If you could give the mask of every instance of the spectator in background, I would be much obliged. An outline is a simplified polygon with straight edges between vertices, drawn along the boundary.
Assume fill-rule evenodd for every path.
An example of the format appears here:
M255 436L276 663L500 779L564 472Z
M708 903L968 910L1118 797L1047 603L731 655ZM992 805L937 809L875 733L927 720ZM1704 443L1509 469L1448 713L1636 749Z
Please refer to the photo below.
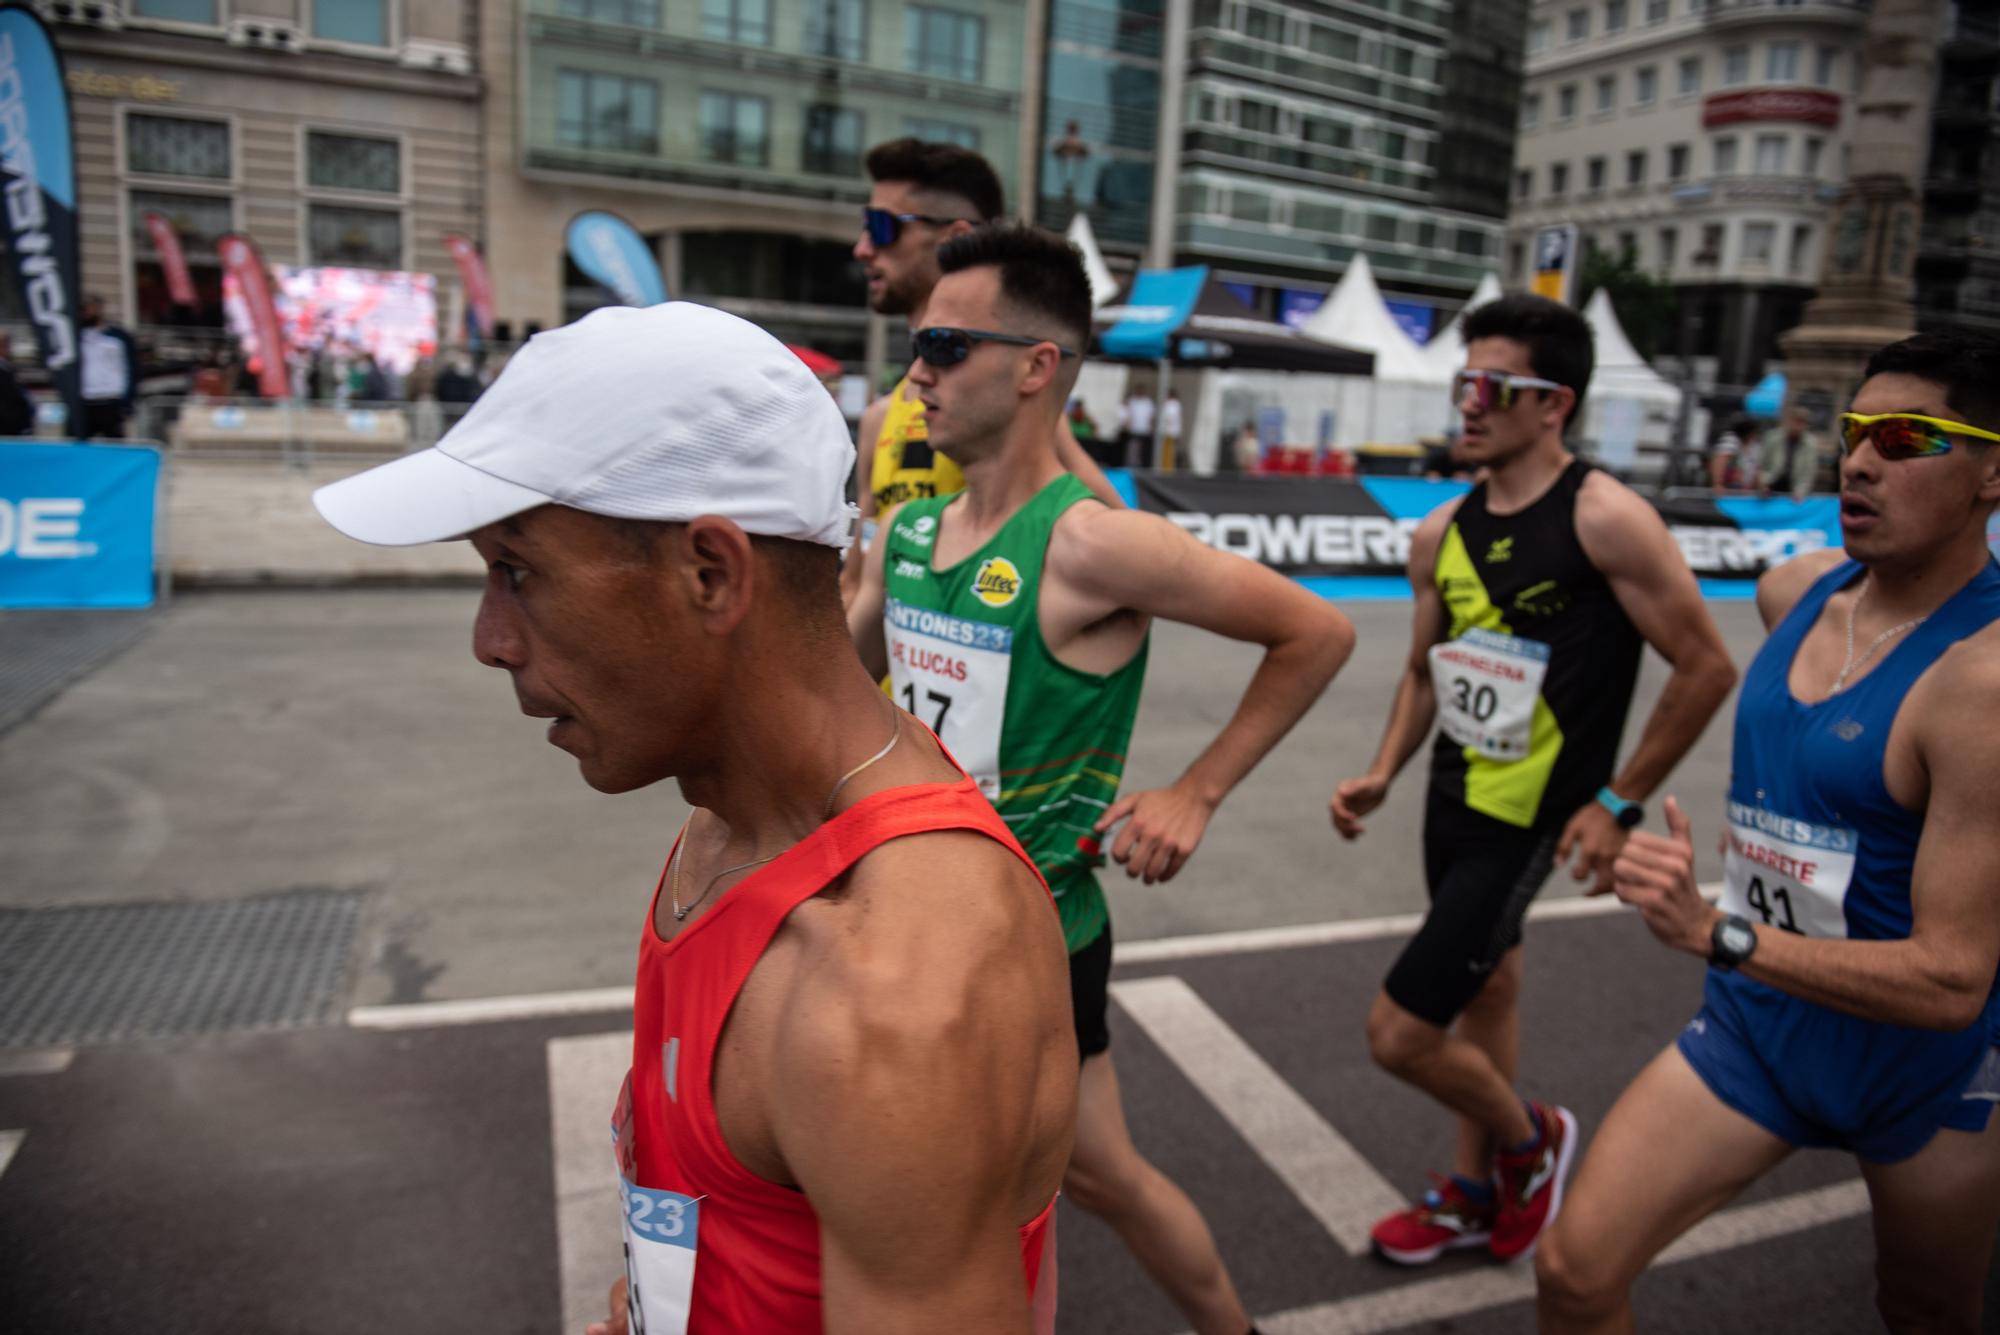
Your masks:
M443 416L437 397L438 374L434 358L425 356L418 359L405 383L405 390L410 406L412 448L427 448L436 442L443 430Z
M1155 419L1155 406L1153 400L1145 394L1135 391L1128 396L1122 412L1123 432L1122 446L1123 462L1126 467L1137 468L1150 466Z
M35 421L34 406L25 391L21 388L11 358L11 337L0 331L0 436L27 436L33 433Z
M133 410L138 370L138 353L131 335L123 328L105 323L104 298L95 294L86 295L81 308L80 367L83 420L77 434L83 438L124 438L126 422Z
M476 400L483 387L473 373L469 359L461 352L453 354L436 378L436 397L441 405L459 405L460 409Z
M1801 500L1812 492L1819 469L1818 445L1809 432L1809 418L1804 409L1794 406L1785 411L1782 430L1772 434L1764 443L1757 462L1757 486L1761 496L1779 495Z
M1759 456L1758 442L1762 427L1755 419L1740 416L1734 419L1712 446L1708 462L1710 486L1717 491L1741 490L1747 486L1746 472L1754 472Z
M356 398L364 404L380 404L388 401L391 396L388 380L378 363L371 354L363 353L357 365Z
M1097 426L1080 397L1070 399L1067 412L1072 434L1089 452L1097 434Z
M1176 466L1177 447L1183 432L1183 412L1181 403L1176 392L1170 390L1159 411L1159 435L1160 443L1158 466L1163 471L1172 471Z

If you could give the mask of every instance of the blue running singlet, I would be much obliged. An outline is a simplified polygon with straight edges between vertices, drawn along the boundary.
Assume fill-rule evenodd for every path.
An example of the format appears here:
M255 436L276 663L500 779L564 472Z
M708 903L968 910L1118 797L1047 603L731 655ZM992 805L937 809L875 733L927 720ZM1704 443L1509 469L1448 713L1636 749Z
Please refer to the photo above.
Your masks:
M1924 817L1897 804L1884 783L1886 744L1901 704L1916 680L1952 645L2000 619L2000 566L1990 563L1853 686L1816 705L1794 699L1787 681L1796 652L1832 594L1854 582L1863 567L1849 560L1820 578L1769 636L1744 678L1736 717L1728 808L1728 847L1723 909L1774 928L1811 936L1871 940L1907 939L1912 928L1911 877ZM1893 1162L1920 1151L1940 1127L1983 1129L1994 1097L1988 1054L2000 1035L2000 978L1980 1019L1960 1032L1941 1032L1868 1021L1798 998L1735 972L1710 969L1702 1011L1681 1035L1680 1050L1719 1098L1791 1144L1843 1147L1876 1162Z

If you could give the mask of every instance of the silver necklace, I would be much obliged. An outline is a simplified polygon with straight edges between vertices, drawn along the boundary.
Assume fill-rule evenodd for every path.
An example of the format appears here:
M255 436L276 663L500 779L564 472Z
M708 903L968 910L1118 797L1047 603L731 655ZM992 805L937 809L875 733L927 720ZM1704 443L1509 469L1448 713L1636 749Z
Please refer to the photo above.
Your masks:
M1828 695L1840 693L1853 671L1869 662L1878 650L1892 637L1922 625L1927 619L1928 614L1905 621L1882 632L1869 646L1857 663L1855 656L1855 627L1858 611L1871 585L1865 581L1849 611L1846 630L1846 651L1843 665Z
M724 869L710 878L700 895L683 907L678 898L679 875L688 829L692 821L692 814L685 824L676 846L669 878L669 892L674 920L681 922L708 897L720 880L727 876L771 862L783 854L774 854ZM888 743L873 755L841 776L829 793L823 808L822 823L831 815L836 798L847 783L869 767L886 757L896 746L901 734L900 721L892 719L894 729Z

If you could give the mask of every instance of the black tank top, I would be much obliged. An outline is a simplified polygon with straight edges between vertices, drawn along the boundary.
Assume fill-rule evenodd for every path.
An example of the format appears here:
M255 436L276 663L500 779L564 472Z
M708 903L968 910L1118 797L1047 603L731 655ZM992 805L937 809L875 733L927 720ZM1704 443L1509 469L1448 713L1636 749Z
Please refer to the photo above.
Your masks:
M1433 752L1432 780L1435 791L1460 805L1522 828L1558 827L1611 780L1635 683L1644 640L1616 599L1608 581L1591 563L1574 531L1576 496L1593 467L1575 459L1540 498L1518 513L1497 516L1488 509L1488 487L1482 482L1462 500L1437 554L1435 578L1448 614L1448 638L1455 640L1476 628L1539 642L1549 649L1540 699L1551 719L1538 719L1532 747L1520 760L1497 761L1439 734Z

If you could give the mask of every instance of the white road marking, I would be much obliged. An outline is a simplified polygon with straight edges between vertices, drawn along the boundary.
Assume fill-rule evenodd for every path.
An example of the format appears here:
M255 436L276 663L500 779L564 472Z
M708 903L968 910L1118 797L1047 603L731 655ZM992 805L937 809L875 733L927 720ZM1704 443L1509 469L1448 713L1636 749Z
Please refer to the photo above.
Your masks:
M0 1175L4 1175L7 1167L25 1139L27 1133L23 1130L0 1131Z
M1532 1264L1519 1263L1403 1285L1347 1299L1258 1318L1258 1327L1275 1335L1368 1335L1446 1321L1498 1306L1532 1300L1535 1290ZM1857 1180L1722 1212L1691 1230L1656 1259L1655 1267L1694 1259L1864 1214L1870 1208L1865 1185Z
M75 1058L75 1049L66 1047L49 1047L0 1051L0 1077L58 1074L68 1069Z
M1153 964L1189 959L1399 937L1413 934L1422 924L1424 914L1405 914L1372 918L1235 931L1114 944L1114 964ZM1538 902L1529 908L1528 922L1604 916L1626 911L1626 906L1613 895L1591 897L1569 897ZM1711 902L1720 895L1721 882L1702 884L1701 891Z
M351 1027L382 1029L426 1028L629 1010L633 1003L630 986L351 1008L346 1019ZM1411 935L1423 921L1419 913L1118 943L1114 945L1114 964L1137 965ZM1526 916L1531 921L1594 917L1621 912L1623 904L1609 895L1595 898L1563 898L1533 905ZM1712 901L1720 892L1720 882L1702 885L1702 893Z
M588 1323L606 1318L608 1288L623 1272L619 1196L610 1125L622 1080L630 1063L633 1036L627 1031L552 1039L546 1044L551 1122L551 1138L564 1332L581 1332Z
M1111 994L1351 1256L1368 1251L1372 1225L1384 1215L1406 1206L1406 1200L1178 976L1163 976L1112 983Z
M491 997L462 1000L357 1007L348 1011L348 1024L354 1028L397 1029L446 1026L606 1012L632 1008L634 991L628 986L562 992Z

